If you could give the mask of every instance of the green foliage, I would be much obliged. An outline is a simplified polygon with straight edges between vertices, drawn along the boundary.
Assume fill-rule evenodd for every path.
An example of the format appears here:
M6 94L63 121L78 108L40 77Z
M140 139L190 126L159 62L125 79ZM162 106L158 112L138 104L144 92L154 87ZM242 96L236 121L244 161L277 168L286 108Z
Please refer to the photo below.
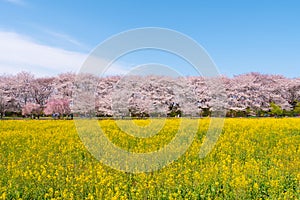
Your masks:
M271 112L270 110L271 115L280 116L282 116L283 112L282 108L274 103L271 103L270 107L271 105Z
M294 109L294 113L299 115L300 113L300 102L298 102L295 107Z

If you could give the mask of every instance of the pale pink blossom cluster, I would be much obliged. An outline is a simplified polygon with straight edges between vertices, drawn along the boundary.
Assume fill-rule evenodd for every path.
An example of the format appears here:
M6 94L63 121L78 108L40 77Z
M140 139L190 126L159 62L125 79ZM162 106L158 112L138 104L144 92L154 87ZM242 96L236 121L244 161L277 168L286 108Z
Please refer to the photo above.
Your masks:
M67 73L61 74L55 77L48 77L36 78L30 73L26 72L22 72L15 75L4 75L0 76L0 109L1 117L6 113L21 113L24 115L51 115L56 113L60 115L67 115L71 113L76 113L86 115L115 116L125 116L129 115L144 116L152 115L159 116L163 116L169 113L181 114L200 115L204 112L213 111L218 106L223 108L228 112L246 112L250 113L267 112L272 108L271 104L277 104L281 110L292 111L300 106L300 78L288 78L278 75L268 75L256 73L251 73L235 76L231 78L222 76L216 78L194 77L185 77L177 78L165 76L133 76L123 77L119 76L97 77L92 75L86 74L77 75L73 73ZM224 102L220 102L211 88L223 87L222 93ZM218 81L221 85L216 84Z

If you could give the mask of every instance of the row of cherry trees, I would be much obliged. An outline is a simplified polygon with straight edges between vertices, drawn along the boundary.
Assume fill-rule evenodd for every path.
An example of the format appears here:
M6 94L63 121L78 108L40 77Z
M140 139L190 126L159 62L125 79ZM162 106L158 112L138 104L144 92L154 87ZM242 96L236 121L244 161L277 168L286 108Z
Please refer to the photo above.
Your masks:
M226 110L228 116L235 116L239 114L256 115L266 114L271 110L275 114L281 115L285 112L292 112L297 113L300 106L300 78L296 78L292 79L277 75L265 75L257 73L244 74L230 78L224 76L217 78L189 77L174 78L166 76L112 76L99 78L92 75L86 74L77 75L72 73L66 73L53 77L36 78L30 73L26 72L22 72L15 75L4 75L0 76L0 111L1 117L6 114L11 113L21 113L25 116L56 115L59 116L68 115L72 113L88 116L92 115L105 116L140 116L191 115L208 115L213 111L221 108Z

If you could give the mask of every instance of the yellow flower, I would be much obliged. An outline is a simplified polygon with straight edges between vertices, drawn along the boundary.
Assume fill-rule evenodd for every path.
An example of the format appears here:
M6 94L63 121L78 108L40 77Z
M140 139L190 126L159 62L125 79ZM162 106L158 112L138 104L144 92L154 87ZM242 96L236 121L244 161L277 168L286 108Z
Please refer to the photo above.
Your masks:
M257 184L256 181L253 185L254 190L258 190L259 188L258 182Z

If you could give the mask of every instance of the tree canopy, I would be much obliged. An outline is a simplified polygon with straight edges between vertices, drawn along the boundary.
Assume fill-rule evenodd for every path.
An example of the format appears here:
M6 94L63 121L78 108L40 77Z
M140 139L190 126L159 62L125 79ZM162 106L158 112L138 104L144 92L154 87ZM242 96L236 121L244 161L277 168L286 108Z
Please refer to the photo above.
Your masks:
M294 114L300 114L300 78L288 78L278 75L270 75L255 73L251 73L239 75L232 78L221 76L217 78L193 77L141 76L133 76L123 77L119 76L97 77L90 74L81 74L67 73L61 74L55 77L42 77L36 78L30 73L26 72L22 72L15 75L4 75L0 76L0 109L1 117L6 113L19 113L25 115L33 115L60 113L61 115L73 113L103 116L152 116L203 115L209 115L213 110L217 104L223 107L227 112L229 116L252 115L262 115L269 114L279 116L283 115L287 113ZM225 101L221 105L216 98L215 92L211 90L218 81L222 84L224 97Z

